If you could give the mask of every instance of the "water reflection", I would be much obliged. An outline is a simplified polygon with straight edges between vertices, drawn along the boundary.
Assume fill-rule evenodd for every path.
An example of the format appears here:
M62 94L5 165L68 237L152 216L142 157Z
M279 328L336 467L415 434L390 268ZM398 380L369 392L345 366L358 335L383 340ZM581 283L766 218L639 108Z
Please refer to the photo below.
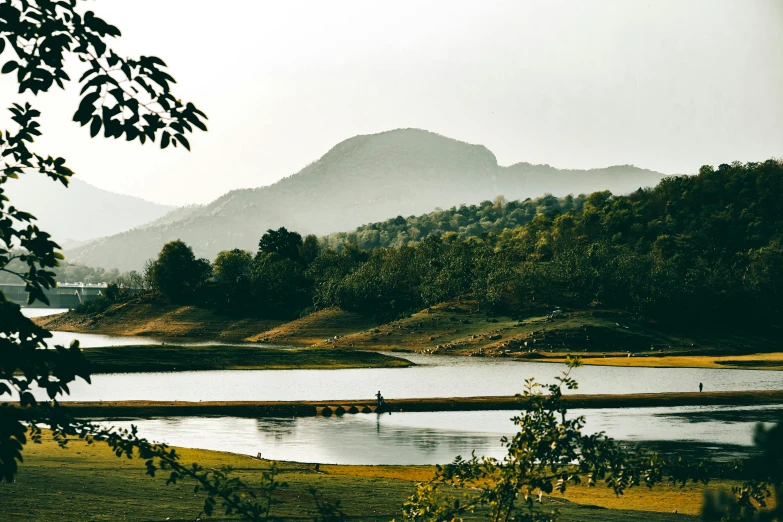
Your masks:
M510 411L489 411L485 412L454 412L348 415L341 417L328 417L243 419L230 417L150 419L134 420L142 436L180 446L219 450L252 455L260 452L263 457L280 460L345 464L429 464L450 462L456 455L469 456L473 450L478 455L501 457L506 452L500 442L501 436L514 434ZM773 422L783 414L783 406L758 406L754 407L709 407L639 408L608 410L573 410L574 414L584 415L587 419L586 434L604 430L613 438L675 452L711 450L713 457L734 458L750 449L755 421ZM688 419L707 413L732 414L738 421L727 425L718 420L705 420L696 431ZM132 422L126 420L115 424L127 426ZM753 420L740 420L751 413Z
M88 348L114 346L149 345L160 344L158 340L146 337L120 336L80 333L57 331L51 331L52 335L52 339L46 340L49 346L59 345L64 346L69 346L73 340L78 340L81 348Z
M212 346L216 345L227 346L246 346L250 343L242 342L229 342L188 338L170 337L133 336L93 334L59 331L52 331L53 336L50 345L57 344L67 346L74 340L79 340L81 348L86 348L118 346L170 344L185 346ZM267 348L275 348L288 349L291 347L284 347L273 345L262 345Z
M129 336L106 335L55 331L51 331L52 337L46 341L49 346L61 345L64 346L69 346L73 340L79 340L80 346L84 348L110 346L144 345L153 344L160 344L160 341L150 338ZM23 315L31 318L48 316L68 312L68 309L60 308L35 308L23 307L22 310Z
M751 409L740 410L732 409L724 410L704 410L691 412L686 415L678 411L669 411L658 414L661 416L680 417L682 421L695 424L719 422L723 424L738 424L765 422L769 422L771 412L776 410L758 409L757 410ZM777 415L775 422L783 422L783 409L779 409Z
M63 313L70 311L66 308L52 308L44 307L38 308L22 307L22 312L25 317L33 318L34 317L41 317Z

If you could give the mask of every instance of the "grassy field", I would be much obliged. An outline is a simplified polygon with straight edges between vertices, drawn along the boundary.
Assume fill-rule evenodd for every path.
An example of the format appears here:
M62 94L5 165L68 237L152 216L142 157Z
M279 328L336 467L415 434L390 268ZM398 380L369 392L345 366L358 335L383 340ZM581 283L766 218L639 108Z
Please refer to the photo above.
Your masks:
M725 356L697 355L638 357L619 356L615 353L600 357L586 357L582 359L583 364L613 366L654 367L669 367L673 368L682 367L718 369L722 368L772 370L783 370L783 351L773 353L760 353L744 355ZM551 354L544 362L565 362L565 357Z
M392 367L406 367L412 365L409 361L375 352L369 352L328 349L306 349L284 350L251 345L243 346L181 346L165 344L167 345L156 345L122 346L84 349L83 353L91 365L92 373L114 373L225 370L329 369Z
M200 512L203 497L194 494L191 482L166 487L164 477L152 478L145 476L142 461L119 459L103 446L89 446L77 440L63 450L47 438L42 445L29 444L25 450L25 460L14 484L0 483L0 520L48 521L193 521ZM308 489L315 486L327 499L341 499L344 510L352 520L371 521L387 521L399 516L399 508L414 489L415 482L427 480L433 473L432 467L412 466L341 466L321 465L317 472L312 464L280 463L281 479L290 485L278 494L283 503L273 509L273 513L288 520L313 520L314 508ZM672 521L695 520L701 503L703 491L701 486L678 487L664 486L652 490L636 489L618 499L607 488L571 488L565 497L558 495L543 498L545 505L561 509L565 521L573 520L613 522ZM269 466L268 462L233 454L199 450L181 449L183 463L198 462L207 467L232 467L237 475L250 484L257 483L260 472ZM212 520L225 520L219 515Z
M515 317L499 315L491 316L479 311L475 300L463 299L449 301L392 322L352 333L342 332L337 340L321 341L334 346L386 350L401 348L417 352L483 355L505 354L511 356L579 354L587 358L609 355L627 357L629 353L643 359L658 355L681 356L711 355L729 360L755 353L783 352L783 344L778 332L749 332L721 325L710 328L670 329L617 310L587 309L565 310L550 316L544 313Z
M367 330L375 327L378 323L369 318L335 308L329 308L306 315L302 318L291 321L249 338L246 340L266 343L305 346L310 346L325 343L328 338L331 344L336 336L340 338L353 333Z
M504 316L488 317L475 311L476 303L464 300L444 303L419 312L407 317L369 329L348 334L328 344L340 347L352 347L358 349L389 350L402 349L413 352L467 354L488 348L496 343L494 337L519 328L517 320Z
M240 319L219 315L211 311L193 306L183 306L157 302L134 300L129 302L114 305L104 312L95 314L80 314L73 312L35 318L37 323L51 330L118 335L131 335L161 337L175 337L196 338L208 340L239 341L256 334L281 325L284 321L278 320L251 318Z

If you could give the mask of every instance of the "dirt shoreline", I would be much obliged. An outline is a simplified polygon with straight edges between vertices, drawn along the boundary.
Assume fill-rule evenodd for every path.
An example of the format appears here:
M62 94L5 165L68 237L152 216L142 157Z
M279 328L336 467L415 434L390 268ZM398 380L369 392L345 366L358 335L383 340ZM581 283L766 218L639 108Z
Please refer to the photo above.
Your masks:
M75 417L133 417L188 416L283 417L327 415L332 414L371 412L375 405L375 399L361 400L296 401L286 402L264 401L187 402L179 401L117 401L95 402L63 402ZM756 391L661 393L618 395L571 395L566 397L566 404L573 409L589 408L593 409L614 408L691 406L704 405L728 405L739 406L773 404L783 404L783 390ZM526 400L511 396L495 397L396 399L388 402L389 409L393 412L481 411L490 410L524 410ZM329 413L322 410L328 407Z
M176 339L197 339L203 341L230 341L282 346L369 351L393 351L445 355L504 357L542 362L563 362L568 354L581 356L583 364L593 365L783 370L783 347L777 332L767 331L754 333L734 328L696 328L682 332L671 331L618 310L577 310L560 313L556 316L492 317L478 313L470 300L450 301L385 324L378 324L359 315L334 308L324 309L291 321L231 318L192 306L180 306L147 300L117 304L102 313L92 315L71 313L36 318L35 322L51 330L127 336L156 337L176 344Z

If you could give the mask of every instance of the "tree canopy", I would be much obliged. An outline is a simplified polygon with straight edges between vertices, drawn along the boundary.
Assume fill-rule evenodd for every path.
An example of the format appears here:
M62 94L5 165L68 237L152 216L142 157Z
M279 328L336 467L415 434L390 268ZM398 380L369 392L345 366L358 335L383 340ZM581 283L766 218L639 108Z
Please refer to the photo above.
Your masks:
M285 227L281 227L276 230L270 229L263 235L259 241L258 247L259 253L276 254L286 259L297 260L299 257L299 251L303 244L301 235L295 232L289 232Z
M570 303L580 307L601 304L669 323L709 323L729 319L749 325L779 325L783 288L783 218L778 202L783 196L783 164L775 159L760 163L722 165L717 169L703 167L698 175L667 178L657 186L622 197L603 191L575 198L545 198L537 202L497 202L477 206L471 219L483 222L493 212L498 222L523 207L531 212L521 225L475 236L436 231L406 245L363 248L350 242L331 249L330 237L321 243L282 228L263 235L254 258L229 250L217 256L221 266L235 257L241 265L242 285L233 284L236 278L219 277L199 301L220 307L231 301L232 312L291 317L330 305L389 320L462 295L473 295L487 312L521 313L529 308ZM378 232L415 219L398 218L364 228ZM465 232L476 222L465 220Z
M212 267L208 260L196 259L191 248L180 241L173 241L164 245L158 257L152 264L149 272L151 284L163 294L175 302L180 302L196 293L205 283L212 273Z

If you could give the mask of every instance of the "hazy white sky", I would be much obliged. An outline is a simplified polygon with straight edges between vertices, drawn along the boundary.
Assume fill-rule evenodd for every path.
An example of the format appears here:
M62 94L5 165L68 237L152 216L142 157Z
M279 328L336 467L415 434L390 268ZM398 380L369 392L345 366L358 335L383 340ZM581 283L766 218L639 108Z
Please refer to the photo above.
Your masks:
M65 156L80 178L105 189L172 204L207 202L233 188L264 186L298 170L350 136L404 127L421 128L490 148L504 165L522 161L585 169L627 163L670 173L694 173L700 165L783 157L783 0L570 1L405 1L95 0L90 8L124 32L114 46L123 55L155 54L165 60L179 83L178 94L208 112L210 131L193 137L191 153L89 137L88 130L70 121L78 102L78 88L43 95L33 102L44 111L44 136L37 151ZM16 98L13 78L0 77L0 97L6 105Z

